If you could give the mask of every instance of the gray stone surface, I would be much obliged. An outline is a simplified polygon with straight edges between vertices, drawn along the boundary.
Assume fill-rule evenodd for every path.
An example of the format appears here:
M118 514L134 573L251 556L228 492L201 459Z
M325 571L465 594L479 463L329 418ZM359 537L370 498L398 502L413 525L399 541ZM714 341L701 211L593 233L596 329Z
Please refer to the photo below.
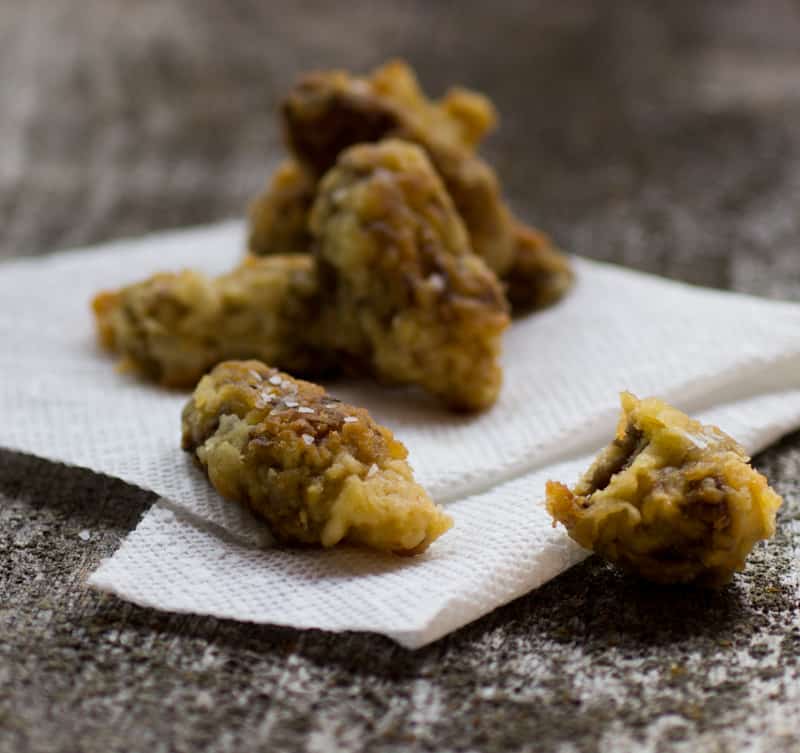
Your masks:
M487 146L518 212L547 229L569 250L700 283L800 301L800 5L787 1L692 2L398 2L298 3L96 0L4 0L0 16L0 257L39 253L71 245L237 215L280 156L280 137L272 117L276 100L297 72L316 66L367 67L390 55L407 56L432 91L458 80L489 92L503 112L503 127ZM777 538L759 549L744 574L719 593L641 585L590 559L544 587L422 651L411 654L376 636L303 632L152 612L86 590L83 579L134 525L153 498L116 480L0 451L0 752L260 750L355 751L669 751L800 750L800 520L800 435L793 435L757 459L786 501Z

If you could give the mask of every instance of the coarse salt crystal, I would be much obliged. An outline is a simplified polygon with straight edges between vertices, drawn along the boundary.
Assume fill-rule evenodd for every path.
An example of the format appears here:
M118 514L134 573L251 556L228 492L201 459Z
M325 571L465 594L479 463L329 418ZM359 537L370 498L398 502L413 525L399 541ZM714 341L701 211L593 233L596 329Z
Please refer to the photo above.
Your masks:
M294 408L298 406L299 404L297 401L293 400L289 399L291 400L285 400L285 405L290 408Z
M78 537L83 541L87 541L91 538L91 534L89 530L87 529L83 529L78 533Z
M310 445L314 443L314 438L310 435L305 433L301 435L303 441L306 445Z
M249 375L255 379L260 381L262 379L262 375L256 371L254 370L249 370Z
M273 401L274 397L270 392L262 391L258 396L256 403L256 408L262 408Z
M354 416L346 416L343 420L344 423L354 423L358 421L358 418Z
M274 375L270 377L269 382L273 385L277 386L281 384L282 380L280 376L276 375Z
M426 279L431 288L438 292L443 291L446 285L445 280L441 274L433 273Z
M374 462L370 467L367 473L367 477L369 478L375 475L378 471L378 467Z
M304 406L302 406L298 408L298 412L300 413L307 414L313 414L314 410L311 408Z

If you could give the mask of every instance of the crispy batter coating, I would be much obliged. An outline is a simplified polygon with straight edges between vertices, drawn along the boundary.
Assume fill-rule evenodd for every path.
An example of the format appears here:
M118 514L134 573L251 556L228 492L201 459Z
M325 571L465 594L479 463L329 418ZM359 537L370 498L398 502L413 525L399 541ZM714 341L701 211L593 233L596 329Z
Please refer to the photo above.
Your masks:
M358 368L371 370L381 381L419 385L457 410L477 410L490 406L498 395L502 376L499 360L501 335L509 322L505 297L496 276L471 249L464 227L441 181L423 151L415 145L397 140L388 140L374 144L362 144L346 150L323 180L311 216L327 326L325 342Z
M161 274L113 292L102 292L94 299L93 304L100 342L108 349L121 355L125 366L169 387L191 387L212 366L225 359L255 357L262 358L299 373L319 373L327 367L324 355L313 345L319 313L319 302L316 268L310 256L296 255L247 259L231 273L212 279L190 270L174 274Z
M311 249L311 238L308 228L308 217L315 195L317 180L293 160L287 159L278 168L263 192L252 203L249 210L250 224L248 246L250 253L258 255L305 253Z
M404 554L421 553L453 524L451 518L432 502L423 488L416 483L406 459L407 451L389 430L377 424L364 409L351 406L332 398L319 386L293 378L258 361L229 361L220 364L201 380L183 412L183 449L193 452L216 489L227 498L243 502L266 520L275 537L287 543L332 545L342 542Z
M442 178L469 232L474 249L498 275L504 275L512 265L515 247L513 218L502 200L498 179L493 170L474 153L475 146L496 121L494 107L482 95L462 89L451 90L440 102L432 102L424 96L411 69L402 61L392 61L365 77L357 77L338 70L313 73L304 77L290 93L283 106L286 135L291 149L300 161L319 176L331 168L342 151L352 145L392 137L414 142L423 147Z
M734 571L741 570L754 544L774 534L776 513L782 501L759 472L752 468L742 447L715 426L705 426L655 398L639 400L629 393L622 393L622 413L615 439L598 457L572 491L559 482L547 483L547 508L555 520L564 524L570 536L583 546L648 579L665 583L697 581L721 586L732 578Z
M308 226L308 218L317 188L316 182L302 166L289 158L281 165L264 191L250 206L249 252L256 255L278 254L310 250L312 241ZM544 233L518 222L514 226L515 248L513 264L503 278L506 285L506 294L515 313L546 308L561 299L570 288L574 280L574 274L567 256L558 250Z
M519 223L515 228L516 248L514 263L505 278L507 296L515 313L527 310L537 310L551 305L560 299L570 288L574 279L574 274L567 257L555 248L547 235Z
M450 89L441 101L435 102L427 99L421 89L413 71L404 61L394 60L378 68L370 76L356 77L342 70L312 72L301 79L284 104L284 114L288 128L287 137L295 150L318 174L322 174L333 165L342 150L353 144L380 140L389 135L402 136L426 146L428 138L463 152L472 151L496 124L498 115L489 99L478 93L462 88ZM312 128L313 123L324 124L326 128L318 130Z
M178 387L192 386L213 365L227 359L257 357L298 373L309 374L342 370L358 374L371 373L386 383L418 384L456 410L483 410L495 401L502 380L499 359L501 335L508 323L507 306L498 279L471 250L464 227L438 177L421 148L396 140L355 147L343 153L339 165L322 181L310 220L314 236L315 255L251 257L229 274L212 280L193 271L159 275L116 292L99 294L93 302L101 343L122 356L124 364L163 384Z

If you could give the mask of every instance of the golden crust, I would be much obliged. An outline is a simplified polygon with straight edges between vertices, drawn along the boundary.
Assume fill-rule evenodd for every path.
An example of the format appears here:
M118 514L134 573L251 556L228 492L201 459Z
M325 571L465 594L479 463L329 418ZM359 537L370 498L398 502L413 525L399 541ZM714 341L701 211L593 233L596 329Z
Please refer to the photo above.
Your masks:
M374 95L383 99L407 124L408 128L420 133L427 132L435 133L439 139L461 149L473 149L497 126L498 115L492 102L481 93L461 87L455 87L448 90L440 101L431 101L424 94L413 70L406 62L400 59L394 59L377 68L368 79Z
M288 142L305 167L290 159L282 164L268 186L251 206L250 252L258 255L307 250L310 246L306 216L316 189L312 174L321 175L334 164L342 149L360 142L372 142L391 136L411 141L424 147L442 178L468 230L473 248L507 283L511 304L520 310L539 309L557 300L569 289L573 278L568 259L559 253L543 235L515 221L503 203L497 177L490 167L474 155L474 149L496 124L497 114L489 99L478 93L455 86L439 102L427 100L409 66L401 61L391 61L364 78L336 70L305 75L288 97L283 108Z
M308 217L318 186L305 169L290 158L281 165L264 191L250 206L249 252L253 254L264 255L311 250L312 241L308 226ZM515 251L512 266L503 277L506 287L506 294L515 314L545 308L561 299L574 283L574 274L567 256L558 250L544 233L518 222L514 226Z
M306 253L310 251L311 239L308 227L308 215L316 192L316 180L294 160L287 159L279 166L264 190L252 203L249 209L249 227L248 248L251 254L260 255Z
M622 394L623 412L614 441L601 453L573 490L555 481L547 484L547 507L554 520L564 524L570 536L581 545L650 580L665 583L699 581L715 586L728 582L735 571L743 569L745 560L755 543L774 534L776 513L782 501L759 472L752 468L742 447L716 427L703 425L655 398L639 400L629 393Z
M382 381L419 385L457 410L485 409L495 401L502 381L499 360L502 333L509 323L507 304L496 276L471 249L466 231L447 193L424 152L418 146L393 139L373 144L361 144L343 152L335 168L324 177L310 218L324 295L326 343L354 363L370 369Z
M295 379L258 361L223 362L201 380L183 412L183 449L193 453L215 487L223 496L245 503L266 521L276 538L287 543L332 546L341 542L405 554L421 553L453 524L451 518L432 502L425 491L415 482L406 458L407 450L388 430L375 422L366 410L338 402L317 385Z
M478 93L462 88L451 89L439 103L425 98L412 69L404 61L394 60L378 68L368 76L358 77L342 70L316 71L303 76L284 102L283 112L287 138L294 152L318 174L322 174L334 164L340 152L352 144L376 141L391 136L408 138L427 148L429 141L466 153L473 150L497 122L497 114L490 100Z
M229 274L212 280L194 271L158 275L119 291L100 293L93 303L101 344L122 356L124 364L167 386L190 387L213 365L230 358L260 358L299 374L339 371L370 373L386 383L417 384L456 410L480 410L495 402L501 383L499 356L502 332L508 324L507 306L498 279L471 250L464 227L435 172L421 148L395 140L355 147L343 153L337 167L321 182L311 219L316 255L251 257Z
M300 373L321 373L327 366L319 348L314 345L319 307L316 269L310 257L297 255L247 259L231 273L212 279L191 270L173 274L158 274L144 281L113 292L101 292L92 302L101 345L121 355L124 365L166 386L191 387L212 365L229 358L259 357Z
M548 236L532 228L527 227L519 223L515 228L516 250L513 265L506 276L506 294L515 313L545 308L560 300L572 286L574 279L574 274L568 259L564 254L557 250Z
M99 343L103 348L112 352L117 352L118 327L116 321L123 296L122 291L101 291L91 300L91 306L95 321Z
M492 169L474 153L475 146L496 123L496 113L489 100L479 94L462 89L451 90L441 102L432 102L424 96L411 69L402 61L393 61L365 77L357 77L338 70L310 74L301 79L284 102L283 113L288 143L296 157L318 176L332 167L341 151L355 144L376 141L386 138L398 138L413 142L423 147L442 178L469 232L475 250L498 275L506 274L512 263L514 251L513 218L503 202L497 177Z

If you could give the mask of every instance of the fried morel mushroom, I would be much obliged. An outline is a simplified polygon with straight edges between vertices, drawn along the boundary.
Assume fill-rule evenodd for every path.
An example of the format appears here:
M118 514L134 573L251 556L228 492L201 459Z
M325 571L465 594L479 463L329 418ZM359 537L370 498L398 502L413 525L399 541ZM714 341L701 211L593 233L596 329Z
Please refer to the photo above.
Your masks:
M713 585L724 585L744 564L755 543L774 535L776 513L782 501L759 472L753 469L743 448L717 427L704 425L656 398L640 400L629 393L622 393L622 414L614 441L602 451L573 489L554 481L547 483L547 507L554 520L563 524L572 539L606 559L645 578L662 583L697 582Z

